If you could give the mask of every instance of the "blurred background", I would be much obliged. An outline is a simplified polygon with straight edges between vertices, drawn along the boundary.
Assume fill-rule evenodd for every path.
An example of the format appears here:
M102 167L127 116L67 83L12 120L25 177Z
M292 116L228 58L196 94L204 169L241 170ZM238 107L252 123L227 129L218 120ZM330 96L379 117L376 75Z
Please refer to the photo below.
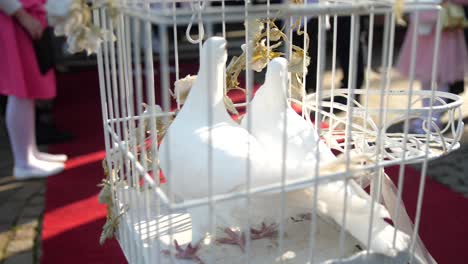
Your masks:
M103 176L101 161L105 157L96 56L83 53L69 54L64 38L53 36L53 32L45 32L52 35L53 47L49 55L53 57L57 83L57 96L53 101L36 101L36 138L41 150L57 153L67 153L70 158L62 174L47 179L24 181L18 181L12 176L13 160L5 123L6 96L0 97L0 264L62 263L67 259L66 263L126 263L116 241L107 242L103 247L99 245L99 236L106 217L105 207L97 202L98 186ZM440 263L463 263L456 254L466 254L453 236L467 237L468 206L468 134L464 133L460 149L444 157L430 162L428 172L429 180L422 218L427 217L444 226L432 226L423 220L421 224L421 235L429 250ZM374 32L374 54L370 76L370 87L377 89L380 81L380 55L383 27L382 17L376 17ZM239 24L228 25L229 55L241 54L240 46L244 41L243 25ZM181 38L179 44L181 64L192 65L198 56L198 47ZM407 27L397 25L395 44L395 62L404 40ZM408 79L392 70L392 88L408 89ZM325 86L330 87L331 78L331 48L328 48L325 78ZM366 50L368 29L367 20L363 18L360 49ZM461 81L454 89L466 102L468 97L465 84ZM155 60L157 60L158 41L155 27L152 35ZM414 166L412 176L419 179L419 166ZM464 121L468 116L468 105L464 102L463 109ZM404 106L404 102L391 100L391 104ZM424 215L429 205L435 213ZM328 37L327 47L331 47L332 39ZM197 67L187 67L195 70L186 72L195 74ZM342 74L339 70L337 80L341 79ZM219 28L213 27L214 33L219 32ZM420 82L414 83L419 90ZM379 104L371 100L370 104ZM414 205L405 205L410 209Z

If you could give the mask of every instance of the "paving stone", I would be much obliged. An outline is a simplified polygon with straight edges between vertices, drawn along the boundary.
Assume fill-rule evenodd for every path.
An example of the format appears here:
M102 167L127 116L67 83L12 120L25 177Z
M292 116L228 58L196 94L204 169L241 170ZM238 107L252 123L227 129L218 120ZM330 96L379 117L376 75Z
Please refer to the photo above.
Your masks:
M0 224L3 224L12 225L13 223L19 216L18 214L22 211L23 207L24 207L25 201L8 201L8 202L1 205L0 208Z
M41 216L44 210L44 206L42 205L28 205L28 206L24 208L22 213L22 217L37 217Z
M44 196L41 194L39 193L31 199L28 204L31 205L43 205L44 203Z
M7 247L6 252L6 257L10 257L16 254L32 250L34 245L34 241L31 239L23 239L25 240L13 239L15 240L11 240Z
M6 157L0 161L0 168L4 169L6 170L2 173L6 174L3 176L12 176L7 174L11 174L13 166L13 160L7 156L9 156L9 153L5 153L5 151L1 151L0 154L2 154L2 157Z
M17 226L19 227L30 228L38 228L39 224L39 218L23 217L22 216L18 222Z
M46 184L43 185L45 186L38 191L38 195L42 195L44 198L46 191Z
M34 253L35 258L34 263L36 264L40 264L40 260L42 255L42 243L40 234L38 234L38 236L36 240L35 252Z
M10 178L14 178L10 176L12 176L13 166L13 160L10 158L8 157L12 154L8 153L3 152L5 151L0 151L0 157L2 157L2 159L0 163L0 177L5 178L3 177Z
M23 184L19 182L12 181L8 181L1 184L0 185L0 199L1 203L8 201L9 199L15 192L23 187Z
M15 192L10 199L14 201L23 201L28 199L34 196L35 195L39 194L40 190L45 187L45 181L41 180L35 180L33 181L25 181L23 187Z
M9 224L0 224L0 235L11 230L13 226Z
M468 144L463 144L465 145L461 145L460 149L451 153L450 154L439 159L436 159L428 163L428 175L433 178L437 181L447 186L453 190L468 196L468 174L464 173L468 170L468 164L466 161L468 157Z
M10 200L15 201L24 201L30 197L34 194L35 190L34 188L30 188L25 183L21 189L17 190L17 192L12 196Z
M455 185L457 186L452 186L455 190L459 192L464 194L468 194L468 186L467 186Z
M39 224L39 217L29 217L23 216L17 221L16 225L17 227L26 226L35 226L33 227L37 228Z
M0 177L0 185L7 184L11 183L16 181L14 177L10 175L8 176Z
M8 259L7 258L3 264L26 264L33 263L34 259L33 258L33 252L31 251L26 251L28 252L24 252L10 256Z
M23 227L17 227L17 228L14 235L14 240L34 240L36 236L37 231L35 227L25 226L21 226Z
M4 167L8 166L12 167L13 164L13 160L11 156L10 150L5 148L4 147L0 153L3 154L4 160L3 158L0 162L0 166ZM9 148L9 146L7 147Z
M12 239L13 233L11 230L6 229L2 229L2 230L0 233L0 263L4 258L4 256L3 255L6 250L6 248L11 239Z
M15 191L23 187L23 184L19 182L12 181L8 181L3 184L0 184L0 191L1 193L9 191Z
M27 186L33 190L34 195L35 195L39 194L40 190L44 188L46 182L45 179L37 179L33 180L27 181Z

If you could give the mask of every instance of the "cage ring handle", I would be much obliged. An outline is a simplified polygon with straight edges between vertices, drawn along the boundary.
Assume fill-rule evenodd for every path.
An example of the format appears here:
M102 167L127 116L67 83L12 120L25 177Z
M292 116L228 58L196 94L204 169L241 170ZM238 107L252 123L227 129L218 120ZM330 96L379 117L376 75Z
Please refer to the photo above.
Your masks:
M206 4L206 1L202 0L204 1L198 1L198 3L190 2L191 10L192 8L193 13L191 17L190 22L187 27L186 32L186 37L189 42L193 44L197 44L201 42L203 40L204 36L204 28L201 19L201 11L205 8ZM198 20L199 30L198 39L193 39L190 34L192 27L195 22L196 16L198 13Z

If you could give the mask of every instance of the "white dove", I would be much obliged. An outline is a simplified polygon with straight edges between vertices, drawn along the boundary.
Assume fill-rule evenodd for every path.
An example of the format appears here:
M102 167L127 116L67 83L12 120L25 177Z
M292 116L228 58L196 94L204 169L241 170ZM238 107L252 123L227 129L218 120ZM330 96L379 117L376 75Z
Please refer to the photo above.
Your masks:
M211 37L203 45L199 71L197 77L183 106L166 132L165 136L159 148L159 156L160 166L172 187L174 195L184 200L209 197L209 164L211 163L211 173L213 182L212 189L212 195L222 194L244 189L246 185L246 172L250 167L251 177L251 186L254 187L272 183L279 178L280 167L271 166L268 156L256 139L230 117L225 107L223 98L224 68L227 59L225 39L218 37ZM196 245L189 244L185 250L176 245L177 250L176 257L200 261L196 255L196 251L200 240L210 231L208 205L188 209L192 222L192 242ZM244 208L245 199L218 203L215 212L226 227L241 226L242 218L231 217L233 208ZM271 227L265 226L258 230L253 230L253 239L262 237L269 234ZM271 175L278 175L276 179ZM250 161L248 166L248 157Z
M250 121L250 133L262 144L264 149L280 163L283 157L283 143L284 133L286 133L286 156L287 176L299 174L310 175L315 173L315 166L334 161L336 158L328 147L320 140L312 124L301 117L290 107L287 101L288 75L288 64L285 58L275 58L268 65L265 82L259 89L251 102L250 111L243 119L241 125L246 128ZM346 229L351 234L365 246L367 246L368 228L370 224L371 198L354 180L349 180L347 188L348 199ZM317 195L319 204L317 209L320 214L330 217L340 225L344 211L344 201L345 183L341 181L320 185ZM370 249L375 252L394 256L395 251L392 247L393 235L395 228L384 221L384 218L389 218L389 212L381 205L376 202ZM396 251L406 250L410 241L409 236L397 230ZM313 191L312 187L304 192L304 199L308 199ZM316 161L316 153L317 141L320 153L320 162ZM298 194L296 190L295 195L297 200Z

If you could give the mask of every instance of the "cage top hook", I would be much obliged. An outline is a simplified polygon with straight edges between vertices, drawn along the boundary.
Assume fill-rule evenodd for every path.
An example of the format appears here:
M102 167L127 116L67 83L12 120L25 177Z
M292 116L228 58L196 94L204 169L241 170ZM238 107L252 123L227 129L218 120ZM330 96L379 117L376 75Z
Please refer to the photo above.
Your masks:
M190 2L191 10L192 8L193 13L191 17L190 22L187 27L186 32L186 37L189 42L193 44L197 44L201 42L203 40L204 36L204 29L203 24L201 20L201 11L205 8L206 4L206 0L200 0L202 1L194 2ZM195 20L195 16L198 15L198 24L199 30L198 39L193 39L190 34L191 29Z

